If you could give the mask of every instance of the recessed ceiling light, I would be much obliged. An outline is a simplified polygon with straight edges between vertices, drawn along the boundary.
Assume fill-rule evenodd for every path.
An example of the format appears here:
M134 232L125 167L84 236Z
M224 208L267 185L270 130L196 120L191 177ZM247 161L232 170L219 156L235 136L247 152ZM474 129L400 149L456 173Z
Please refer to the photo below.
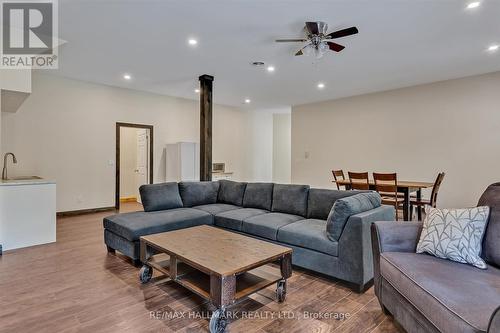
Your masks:
M466 8L468 9L472 9L477 8L481 5L481 2L477 1L473 2L472 2L468 4Z
M499 50L500 46L496 44L489 46L487 50L491 52L494 52Z
M273 66L268 66L267 69L268 72L274 72L275 71L275 67Z
M194 92L196 93L200 93L200 89L195 89Z
M198 41L195 39L188 39L188 44L192 46L194 46L198 44Z
M132 78L130 74L124 74L123 77L125 80L131 80Z
M323 83L318 83L317 86L318 89L321 89L325 88L325 84Z
M244 100L244 103L247 104L251 103L251 100L247 98L247 99Z

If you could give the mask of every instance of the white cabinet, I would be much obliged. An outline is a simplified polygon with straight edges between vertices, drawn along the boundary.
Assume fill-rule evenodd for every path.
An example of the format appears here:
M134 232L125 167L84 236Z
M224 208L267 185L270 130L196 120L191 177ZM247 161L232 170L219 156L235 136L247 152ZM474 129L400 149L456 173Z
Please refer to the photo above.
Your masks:
M187 142L179 142L172 144L167 144L165 149L166 153L166 181L199 181L199 152L197 143Z
M0 181L0 243L3 247L3 251L36 245L50 243L56 241L56 183L43 180L34 180L32 181Z

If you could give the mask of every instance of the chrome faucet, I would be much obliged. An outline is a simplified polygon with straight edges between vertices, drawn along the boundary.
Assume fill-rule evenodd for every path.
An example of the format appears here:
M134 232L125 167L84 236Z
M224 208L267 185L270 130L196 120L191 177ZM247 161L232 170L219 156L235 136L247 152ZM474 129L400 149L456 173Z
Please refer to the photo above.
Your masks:
M9 152L4 155L4 161L2 173L2 180L6 180L8 179L7 172L7 158L10 154L12 157L14 165L15 164L17 164L17 160L14 154Z

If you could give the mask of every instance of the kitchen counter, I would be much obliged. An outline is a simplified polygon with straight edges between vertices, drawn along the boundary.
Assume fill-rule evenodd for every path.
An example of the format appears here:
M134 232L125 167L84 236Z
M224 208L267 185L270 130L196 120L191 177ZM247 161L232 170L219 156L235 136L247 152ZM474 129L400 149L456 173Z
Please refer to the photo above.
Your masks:
M36 185L51 184L55 184L55 181L48 180L44 179L11 179L7 180L0 180L0 186L24 185Z
M0 243L3 251L11 250L24 247L49 243L56 241L56 182L49 180L26 177L26 179L0 180Z
M213 181L220 180L231 180L232 176L233 176L233 172L212 172L212 179Z

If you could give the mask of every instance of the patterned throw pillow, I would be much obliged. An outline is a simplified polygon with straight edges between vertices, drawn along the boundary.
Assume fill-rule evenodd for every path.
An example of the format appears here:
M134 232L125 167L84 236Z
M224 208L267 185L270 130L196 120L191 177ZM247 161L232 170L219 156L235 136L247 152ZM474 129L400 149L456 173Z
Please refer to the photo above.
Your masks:
M462 263L466 263L482 269L487 269L486 263L480 257L482 241L488 219L489 211L489 207L485 206L466 209L441 209L431 208L428 212L423 224L423 229L417 247L417 253L421 253L425 252L440 258L448 259Z

